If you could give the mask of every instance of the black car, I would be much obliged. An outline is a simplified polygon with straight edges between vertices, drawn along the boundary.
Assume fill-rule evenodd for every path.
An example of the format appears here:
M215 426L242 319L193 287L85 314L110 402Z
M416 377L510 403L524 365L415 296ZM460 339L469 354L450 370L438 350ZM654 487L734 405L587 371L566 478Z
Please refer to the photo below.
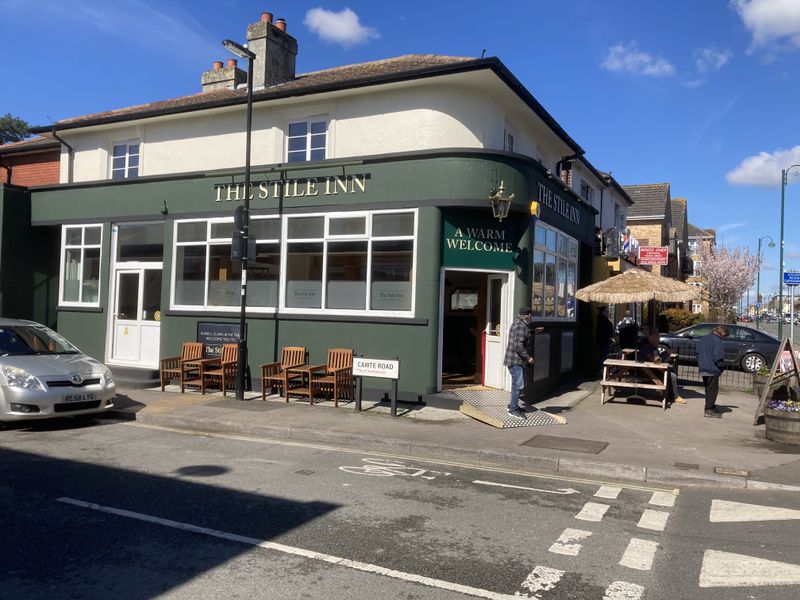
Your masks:
M743 370L753 372L764 366L771 366L780 347L780 339L753 328L739 325L712 323L701 323L670 333L660 334L659 344L670 352L678 354L678 360L679 364L697 365L696 345L700 338L710 334L716 326L723 325L728 328L729 334L723 341L726 357L726 362L729 369L739 368Z

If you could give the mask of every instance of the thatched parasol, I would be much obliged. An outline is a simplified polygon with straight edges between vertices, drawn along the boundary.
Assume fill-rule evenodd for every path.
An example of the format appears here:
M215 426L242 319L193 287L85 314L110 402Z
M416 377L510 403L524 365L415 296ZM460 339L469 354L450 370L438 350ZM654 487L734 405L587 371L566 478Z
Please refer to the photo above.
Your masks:
M639 269L631 269L620 274L590 285L578 290L575 295L578 300L589 302L597 302L609 304L623 304L653 300L665 302L683 302L696 298L698 294L698 289L683 282Z

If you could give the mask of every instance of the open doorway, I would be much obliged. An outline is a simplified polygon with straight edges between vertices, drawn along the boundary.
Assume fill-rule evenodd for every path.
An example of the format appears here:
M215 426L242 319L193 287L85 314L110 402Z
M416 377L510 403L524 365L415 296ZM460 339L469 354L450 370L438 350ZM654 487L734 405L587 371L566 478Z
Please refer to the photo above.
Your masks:
M496 273L447 269L443 272L441 343L441 389L480 386L502 389L506 387L505 369L502 364L507 330L510 323L508 319L509 278L507 273Z

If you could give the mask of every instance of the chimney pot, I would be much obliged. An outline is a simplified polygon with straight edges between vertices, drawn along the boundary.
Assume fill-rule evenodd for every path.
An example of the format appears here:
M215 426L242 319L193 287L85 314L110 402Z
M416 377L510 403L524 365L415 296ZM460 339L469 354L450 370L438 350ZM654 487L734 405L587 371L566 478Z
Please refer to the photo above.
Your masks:
M262 22L272 23L273 21L273 14L270 12L266 12L266 11L261 13L260 18Z
M228 60L227 58L227 67L230 68L234 68L238 65L237 59L233 58L229 58Z
M284 32L286 31L286 24L285 19L281 18L278 18L275 25L277 29L278 29Z
M212 66L213 68L213 70L218 70L222 68L223 66L223 62L221 61L214 61Z

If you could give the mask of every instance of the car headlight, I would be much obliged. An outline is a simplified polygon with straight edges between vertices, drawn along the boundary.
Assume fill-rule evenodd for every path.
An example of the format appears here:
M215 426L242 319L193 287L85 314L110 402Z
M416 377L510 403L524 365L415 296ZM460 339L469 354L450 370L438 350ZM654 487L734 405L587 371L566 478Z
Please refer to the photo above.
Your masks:
M2 368L2 372L5 377L8 386L14 388L45 391L45 387L38 378L24 370L14 367L6 366Z
M114 379L113 374L109 368L104 365L102 371L106 386L114 385Z

